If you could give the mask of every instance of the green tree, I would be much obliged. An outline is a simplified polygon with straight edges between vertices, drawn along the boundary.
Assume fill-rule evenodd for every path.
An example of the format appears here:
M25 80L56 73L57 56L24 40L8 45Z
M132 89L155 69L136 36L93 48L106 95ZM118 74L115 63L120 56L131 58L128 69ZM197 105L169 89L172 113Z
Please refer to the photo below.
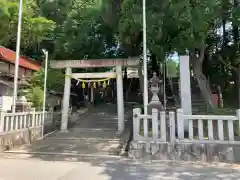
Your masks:
M36 4L35 0L30 0L28 1L24 1L23 5L22 20L21 43L21 48L23 52L27 51L29 49L34 49L35 51L42 52L39 48L41 42L48 39L54 35L52 33L55 27L55 22L54 22L43 17L38 14L39 10ZM0 30L0 44L7 47L11 47L16 48L17 30L18 19L19 1L17 0L0 0L0 25L1 23Z
M33 86L31 87L30 87L26 89L22 92L24 92L24 94L28 100L28 101L34 103L31 105L34 105L32 106L38 109L41 109L43 104L43 91L41 87L37 86Z
M220 84L227 84L234 79L236 84L240 78L240 72L238 63L239 55L239 22L240 12L238 0L204 0L200 1L194 0L168 0L158 1L148 0L146 5L147 23L147 44L151 67L150 71L159 69L157 65L172 53L177 52L181 55L189 55L192 68L206 103L210 108L215 108L211 100L211 89L206 79L210 79L210 82ZM23 49L27 49L28 54L33 55L37 49L44 47L49 50L51 59L82 59L127 56L142 56L142 0L100 0L102 1L94 0L90 1L84 0L48 0L44 1L30 0L24 2L24 10L23 43ZM16 0L0 0L0 21L2 26L0 28L0 44L13 44L16 36L17 14L18 5ZM174 65L171 61L169 69L175 69ZM141 73L141 63L139 69ZM141 79L144 77L140 74ZM37 54L39 57L39 50Z
M41 69L33 74L29 79L27 87L22 90L22 92L26 97L29 101L33 103L34 107L42 107L43 99L44 79L44 69ZM64 85L65 75L59 70L49 68L47 74L48 72L47 81L47 89L48 93L49 91L62 92L64 87Z
M117 42L111 29L103 23L101 16L102 10L98 0L90 1L86 1L76 0L73 4L70 12L67 19L63 22L61 30L57 39L56 40L56 59L80 59L99 58L108 56L112 54L111 48L116 45Z
M63 91L64 85L65 75L59 70L49 68L47 74L47 88L48 90L52 90L58 92L59 92ZM29 80L29 87L41 87L39 88L43 89L44 83L44 69L41 69L33 74Z
M178 75L178 71L177 66L178 64L174 61L172 59L168 59L166 62L167 71L167 75L171 77L177 77Z
M208 46L206 42L211 32L216 29L216 28L219 23L219 18L221 10L220 1L216 0L200 1L191 0L193 1L185 0L180 1L176 0L171 1L165 0L160 2L156 1L148 1L147 6L147 25L148 47L151 52L157 55L159 60L164 59L166 55L174 51L176 51L182 54L189 54L192 67L205 101L210 107L215 108L211 100L211 91L206 78L205 74L203 74L202 69L205 51ZM123 45L126 44L131 47L137 48L138 52L141 52L141 38L137 38L142 32L142 5L140 0L124 0L121 4L121 14L119 22L119 36Z

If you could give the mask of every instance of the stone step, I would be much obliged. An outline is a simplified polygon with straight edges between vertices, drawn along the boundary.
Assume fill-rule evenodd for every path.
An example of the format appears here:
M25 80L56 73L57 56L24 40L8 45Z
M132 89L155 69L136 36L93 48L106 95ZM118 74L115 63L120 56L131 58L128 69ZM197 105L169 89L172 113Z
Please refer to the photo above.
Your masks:
M192 102L192 105L204 105L206 103L204 102Z
M88 129L92 128L93 129L107 129L105 128L110 129L112 129L116 131L118 126L118 124L114 122L106 122L108 123L104 122L95 122L95 123L90 125L88 124L76 124L72 127L74 128L75 127L79 127ZM129 124L130 122L131 121L126 122L128 121L125 121L125 124Z
M51 161L55 162L59 161L76 162L100 162L98 163L108 160L113 161L111 162L116 161L123 160L124 156L114 155L87 154L81 154L61 153L37 153L39 152L31 153L25 153L13 152L9 152L7 153L0 153L0 157L6 159L21 159L26 160L31 159L31 160L35 159L38 160L40 159L46 161Z
M205 108L205 105L200 104L198 105L192 105L193 108Z
M33 144L12 149L12 150L5 153L9 153L28 154L44 154L48 155L52 154L52 155L56 154L63 155L73 155L71 156L84 154L95 155L118 155L121 153L123 146L124 148L125 141L122 141L118 139L100 139L102 138L94 139L87 139L89 138L83 139L53 139L49 139L41 140L33 143Z
M204 101L203 103L198 102L200 103L192 103L192 106L205 106L205 105Z
M203 102L199 102L195 103L197 102L192 102L192 105L196 105L194 106L201 105L205 105L205 103Z
M93 138L75 137L66 137L68 138L62 137L47 137L45 138L44 139L44 140L49 141L59 141L57 140L65 141L63 140L70 141L83 141L96 142L94 141L101 142L105 142L107 141L114 142L125 141L120 139L121 138L100 138L102 137L95 138L91 137Z
M204 100L200 100L202 99L198 100L192 100L193 103L204 103Z
M204 103L204 100L200 100L202 99L198 100L192 100L192 103Z
M69 132L65 133L59 132L57 132L48 136L49 137L67 138L97 138L101 137L103 139L112 139L119 138L119 134L117 133L117 129L106 129L108 128L102 129L104 128L99 129L95 128L96 129L90 128L72 128Z

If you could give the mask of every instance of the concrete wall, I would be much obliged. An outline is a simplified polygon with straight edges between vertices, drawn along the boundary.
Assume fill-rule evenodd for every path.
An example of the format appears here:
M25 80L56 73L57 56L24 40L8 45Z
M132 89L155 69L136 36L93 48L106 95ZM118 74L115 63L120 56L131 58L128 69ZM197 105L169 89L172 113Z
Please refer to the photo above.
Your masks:
M177 143L173 144L167 143L140 143L132 142L131 147L129 153L130 157L135 159L150 160L159 160L182 161L192 161L215 162L221 162L240 163L240 145L220 144L203 144L197 143L199 144L189 143Z
M55 95L48 94L47 96L46 103L48 106L53 107L58 106L56 105L61 105L62 98L58 96L53 96Z
M11 110L11 106L13 101L13 97L11 96L0 96L0 108L6 111L7 111Z
M4 108L6 110L11 110L12 99L13 91L13 78L9 80L5 78L5 79L2 77L0 77L0 80L6 81L7 84L9 81L9 85L7 85L3 83L0 82L0 108ZM16 67L12 64L7 63L0 61L0 73L7 73L14 74L15 68ZM19 74L20 78L21 76L30 77L33 72L34 71L21 67L19 67Z
M7 85L0 83L0 96L2 96L6 95L7 92L9 87Z
M13 88L6 85L0 82L0 108L4 109L6 111L11 110L12 101L13 101L12 95L13 93Z
M10 73L14 74L15 68L14 64L11 64L3 62L0 61L0 72L3 72ZM19 76L26 76L26 77L31 75L33 72L32 70L27 69L20 66L19 69Z
M1 149L2 151L7 150L9 150L15 147L25 144L30 144L31 142L36 140L40 138L41 136L41 132L42 128L40 127L34 127L36 128L23 129L16 131L15 131L8 133L1 133L0 136L0 143Z
M0 151L11 150L12 148L20 146L25 144L29 144L41 138L42 132L42 127L40 126L37 127L27 128L14 131L10 132L0 133ZM45 122L44 129L44 134L50 133L51 132L57 129L57 124L59 121L61 116L56 113L54 113L53 120L53 122Z

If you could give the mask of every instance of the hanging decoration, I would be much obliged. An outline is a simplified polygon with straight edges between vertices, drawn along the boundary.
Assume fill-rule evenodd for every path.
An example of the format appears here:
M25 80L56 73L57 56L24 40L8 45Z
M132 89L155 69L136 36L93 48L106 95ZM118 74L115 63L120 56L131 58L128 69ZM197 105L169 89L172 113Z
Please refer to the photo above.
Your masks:
M85 82L82 83L82 88L85 89Z
M106 89L107 85L110 85L110 79L116 78L115 76L103 79L90 80L80 79L75 78L70 75L65 75L67 76L76 80L77 80L77 81L76 85L78 86L81 81L82 84L81 85L84 90L86 88L86 84L84 83L87 83L88 87L90 87L92 83L93 88L96 88L98 84L99 88L101 85L104 89L105 87Z
M107 85L105 80L103 83L103 88L106 88Z
M110 77L108 78L102 79L88 80L75 78L70 75L65 75L67 76L78 81L87 83L92 82L101 82L108 81L108 80L116 78L115 76Z

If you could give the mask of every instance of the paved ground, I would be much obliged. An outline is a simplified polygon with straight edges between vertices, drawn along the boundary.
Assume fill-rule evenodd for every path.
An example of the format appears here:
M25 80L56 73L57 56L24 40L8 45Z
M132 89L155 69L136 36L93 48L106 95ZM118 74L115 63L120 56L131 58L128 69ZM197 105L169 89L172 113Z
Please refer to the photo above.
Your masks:
M163 180L167 179L178 180L214 180L218 179L229 180L240 180L240 166L221 164L184 163L170 162L138 162L118 156L119 146L124 139L128 139L128 133L120 137L116 132L117 126L116 107L113 105L108 105L93 112L85 116L81 116L73 127L69 129L69 133L55 133L46 138L45 140L36 142L30 146L23 146L13 150L13 153L9 153L1 154L0 159L0 180L89 180ZM131 115L131 111L126 111L126 119Z
M186 163L177 164L179 163L169 163L165 162L158 163L136 162L121 159L111 158L86 160L79 162L70 162L66 161L62 162L56 161L43 161L35 159L30 159L26 160L22 159L0 159L0 179L3 180L85 180L83 179L90 180L219 180L236 180L240 179L240 168L222 164L215 165Z

